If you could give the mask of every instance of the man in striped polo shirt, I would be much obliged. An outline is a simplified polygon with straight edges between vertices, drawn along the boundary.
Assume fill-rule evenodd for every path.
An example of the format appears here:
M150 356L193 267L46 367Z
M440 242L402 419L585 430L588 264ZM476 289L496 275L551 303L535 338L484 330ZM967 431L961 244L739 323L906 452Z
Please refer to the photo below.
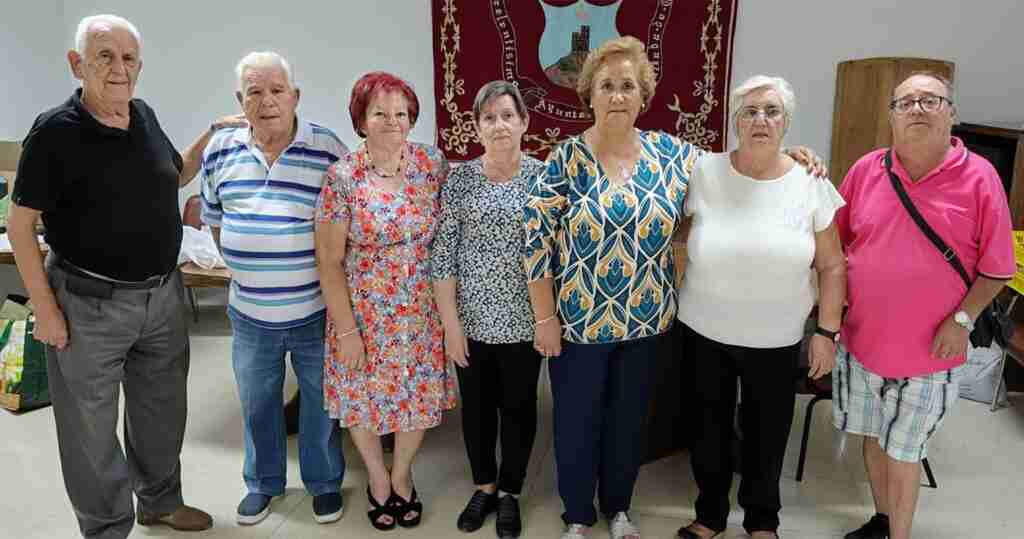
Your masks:
M282 410L285 354L290 353L300 392L299 459L302 479L312 498L316 522L335 522L342 514L341 486L344 470L339 427L326 414L323 404L323 382L325 312L314 255L314 211L326 168L349 151L332 130L296 118L299 95L289 63L273 51L246 55L237 65L238 87L236 94L250 127L219 130L210 140L203 154L202 181L203 221L211 226L232 275L228 311L234 333L232 359L242 407L246 446L243 473L248 492L238 506L237 521L241 524L256 524L269 514L271 498L283 495L286 483L286 432Z

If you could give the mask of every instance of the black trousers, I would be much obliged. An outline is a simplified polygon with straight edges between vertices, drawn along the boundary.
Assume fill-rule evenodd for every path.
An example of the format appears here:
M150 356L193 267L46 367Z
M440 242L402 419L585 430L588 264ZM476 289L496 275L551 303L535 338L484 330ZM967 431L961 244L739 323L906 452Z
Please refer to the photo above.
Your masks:
M511 343L492 344L469 340L469 367L458 367L457 371L462 401L462 419L464 438L475 485L496 483L500 490L514 494L521 493L537 428L537 387L542 358L534 349L530 341ZM496 448L500 426L501 457L500 473L497 465Z
M734 469L731 449L738 378L741 388L740 426L742 431L741 458L741 478L738 500L744 511L744 528L749 532L778 530L781 505L779 482L794 411L795 387L799 358L799 343L781 348L752 348L723 344L704 337L684 325L695 367L696 405L698 409L698 432L691 456L692 465L699 492L696 504L697 521L713 530L725 530L730 507L729 497Z

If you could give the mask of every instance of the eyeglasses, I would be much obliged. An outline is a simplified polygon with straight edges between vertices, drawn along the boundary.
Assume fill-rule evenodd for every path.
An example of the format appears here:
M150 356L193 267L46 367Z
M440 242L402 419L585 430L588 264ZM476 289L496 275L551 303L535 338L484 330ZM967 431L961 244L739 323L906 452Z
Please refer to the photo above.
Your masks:
M927 95L919 98L914 98L906 97L898 99L894 99L890 104L890 109L898 114L908 114L918 103L922 111L930 113L935 112L941 109L944 102L953 105L952 101L945 97L932 95Z
M762 109L757 107L749 106L740 109L737 113L737 118L743 122L753 122L759 115L763 115L764 119L770 121L774 121L779 119L784 115L784 111L780 108L776 106L768 106Z

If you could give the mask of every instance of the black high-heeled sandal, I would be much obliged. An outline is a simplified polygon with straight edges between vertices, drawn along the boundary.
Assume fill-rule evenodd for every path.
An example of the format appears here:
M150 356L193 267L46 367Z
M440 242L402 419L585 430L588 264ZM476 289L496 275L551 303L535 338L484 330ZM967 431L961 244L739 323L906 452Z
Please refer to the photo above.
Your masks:
M371 507L367 514L372 526L378 530L382 531L386 531L394 529L398 519L391 510L393 506L395 498L399 498L392 491L388 498L383 505L377 502L372 493L369 486L367 486L367 495L368 501ZM390 523L381 522L379 519L384 515L392 517Z
M423 508L422 503L419 501L417 492L414 486L410 499L406 500L396 493L394 495L395 503L391 507L392 514L400 527L407 528L412 528L418 526L421 520ZM410 512L416 512L416 517L405 518Z

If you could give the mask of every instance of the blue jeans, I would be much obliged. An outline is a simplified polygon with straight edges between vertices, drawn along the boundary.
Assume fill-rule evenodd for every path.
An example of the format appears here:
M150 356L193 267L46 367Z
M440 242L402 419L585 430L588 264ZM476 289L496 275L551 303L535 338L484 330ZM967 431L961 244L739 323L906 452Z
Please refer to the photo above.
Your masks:
M300 396L299 440L298 445L301 477L308 493L313 496L340 492L345 466L341 443L341 432L336 421L330 419L324 408L323 381L325 318L298 327L280 330L263 328L243 319L229 309L234 334L232 351L234 372L239 391L245 430L245 455L243 476L249 492L273 496L283 495L286 483L287 441L283 405L283 387L285 376L285 353L290 352L293 369L298 381Z

